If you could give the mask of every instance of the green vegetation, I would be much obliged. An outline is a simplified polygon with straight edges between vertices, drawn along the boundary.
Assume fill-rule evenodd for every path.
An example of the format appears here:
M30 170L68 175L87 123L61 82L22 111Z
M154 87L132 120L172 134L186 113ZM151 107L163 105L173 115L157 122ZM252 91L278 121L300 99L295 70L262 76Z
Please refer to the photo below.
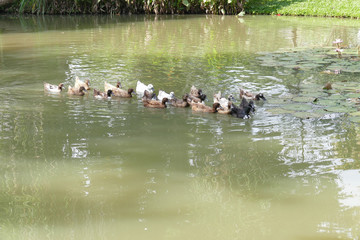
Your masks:
M232 15L239 14L243 14L244 9L247 14L272 14L306 16L354 17L360 17L360 12L358 11L360 4L360 0L258 0L70 0L0 0L0 12L10 12L40 14L132 14L130 13L141 14L145 13L152 14L173 14L196 13L221 14L228 14Z
M246 0L145 0L73 0L11 0L0 0L0 11L39 14L122 14L141 14L145 13L154 14L172 14L195 13L224 14L237 14L243 11L243 7Z
M360 17L360 12L358 11L360 4L360 0L294 0L250 0L246 6L246 12L252 14L269 14L274 15L278 14L285 15L310 16L342 17Z

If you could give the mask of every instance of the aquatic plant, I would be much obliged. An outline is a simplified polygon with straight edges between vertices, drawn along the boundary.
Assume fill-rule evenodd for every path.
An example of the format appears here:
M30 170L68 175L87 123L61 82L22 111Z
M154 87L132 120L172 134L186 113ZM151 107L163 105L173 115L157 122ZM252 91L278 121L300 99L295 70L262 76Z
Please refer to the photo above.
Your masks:
M338 53L338 57L341 58L343 50L344 49L337 48L334 50Z
M269 112L276 114L291 114L297 117L304 118L317 118L322 117L328 114L348 114L350 121L360 122L360 91L359 84L352 79L347 82L336 83L336 77L332 81L328 82L323 86L313 83L302 83L298 94L277 102L269 101L275 105ZM262 66L277 68L287 68L293 71L312 71L316 73L337 75L341 73L348 74L360 73L360 60L357 54L357 49L342 49L341 44L343 40L337 39L332 43L336 45L336 49L327 47L312 49L299 49L285 50L281 52L269 53L262 54L257 58Z
M340 45L343 41L340 39L335 39L337 40L333 41L333 44L336 44L336 47L335 52L339 53L338 54L338 57L341 58L343 50L341 47L341 45Z
M227 14L231 14L235 15L240 13L244 13L245 3L249 0L95 0L77 0L73 1L59 0L49 1L51 0L12 0L12 6L7 10L12 11L17 8L17 12L21 13L44 14L109 14L140 14L144 13L153 14L172 14L195 13Z

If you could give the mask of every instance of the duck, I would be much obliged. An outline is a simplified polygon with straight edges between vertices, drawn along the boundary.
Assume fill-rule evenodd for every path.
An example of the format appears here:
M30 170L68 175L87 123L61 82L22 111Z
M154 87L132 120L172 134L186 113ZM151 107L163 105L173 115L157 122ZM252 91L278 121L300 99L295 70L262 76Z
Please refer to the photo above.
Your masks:
M218 113L223 114L230 114L231 112L231 107L233 103L230 101L228 101L227 105L223 106L222 106L219 102L220 106L218 110Z
M221 96L221 91L217 92L219 93L214 94L214 103L215 103L219 102L221 107L218 112L224 114L229 114L230 112L230 108L232 103L231 100L233 100L233 96L230 94L228 98L225 98Z
M262 99L262 100L266 101L266 99L262 93L257 94L251 93L242 89L240 89L240 99L245 98L247 98L249 100L254 100L258 101Z
M53 85L48 83L44 83L44 90L51 93L60 93L63 89L64 85L65 84L61 83L58 85Z
M188 95L192 96L197 97L199 98L202 92L202 89L198 89L193 85L190 89L190 94Z
M68 94L71 95L84 96L86 91L85 87L83 86L82 86L79 88L77 88L69 86L68 89Z
M94 97L97 99L110 99L113 94L113 91L110 89L106 90L108 91L102 92L96 89L94 89Z
M195 103L200 103L204 104L204 102L207 96L205 95L207 94L203 94L202 89L198 89L194 86L192 86L188 95L188 101L190 105L194 104Z
M220 107L220 103L214 103L212 107L208 106L204 105L206 104L198 103L193 103L192 106L192 110L195 112L201 112L214 113L218 112L218 108Z
M75 88L79 89L82 85L86 90L90 90L90 82L87 78L87 80L85 80L85 82L80 80L79 77L76 76L75 80L75 84L74 88Z
M237 106L232 103L230 109L231 110L230 114L235 117L240 118L245 118L250 117L250 112L254 112L255 110L254 104L253 100L247 101L246 98L243 98L241 103L240 106Z
M113 85L109 83L105 82L104 83L104 88L106 93L110 88L112 90L113 96L117 97L126 98L131 98L132 96L132 92L134 92L134 89L132 88L130 88L127 90L122 89L121 83L118 81L115 87L114 85Z
M113 84L107 83L105 80L104 84L104 88L105 92L110 89L114 91L114 89L121 89L122 87L120 82L118 81L116 85L117 86L111 85Z
M137 81L136 92L138 95L143 96L145 90L147 90L150 94L153 93L154 89L153 85L151 84L146 85L143 83L139 81Z
M145 107L152 108L165 108L167 107L166 102L168 102L168 99L167 98L163 98L162 101L149 99L143 99L143 104Z
M183 95L182 99L178 99L174 98L170 100L171 105L175 107L181 107L186 108L184 107L189 107L190 105L188 101L188 94L184 94L186 95Z
M158 96L157 96L160 101L164 98L166 98L164 97L168 98L168 100L174 99L175 97L174 92L170 92L169 94L162 90L159 90Z
M142 97L142 100L158 100L155 93L150 93L149 91L145 90Z
M132 94L134 91L134 89L132 88L128 88L130 89L126 90L119 88L114 88L116 89L112 89L113 95L114 96L124 98L132 98Z

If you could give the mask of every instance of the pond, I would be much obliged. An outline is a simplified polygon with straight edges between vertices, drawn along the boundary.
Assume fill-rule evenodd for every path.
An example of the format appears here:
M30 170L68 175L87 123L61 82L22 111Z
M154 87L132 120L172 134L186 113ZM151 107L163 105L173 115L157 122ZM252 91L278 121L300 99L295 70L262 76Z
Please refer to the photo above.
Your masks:
M0 16L0 239L7 239L277 239L357 239L360 235L360 127L352 118L357 116L357 103L351 105L351 112L321 106L335 99L339 106L352 100L340 88L350 84L353 88L352 93L356 95L360 74L355 71L343 71L339 74L326 74L327 66L322 65L308 68L304 65L288 67L285 63L312 49L334 49L333 40L342 39L344 48L355 48L360 42L360 24L359 20L343 19L261 16L220 16L198 15L151 16L135 15L129 16ZM143 106L140 98L102 100L94 99L91 91L83 97L70 97L64 92L58 95L44 93L43 82L73 86L76 75L82 80L89 79L91 87L103 90L105 81L112 83L120 82L124 88L135 88L137 81L153 84L156 92L161 89L180 97L194 85L207 94L206 105L212 104L213 94L220 91L226 96L232 93L238 105L240 87L252 92L262 92L268 100L255 102L256 110L248 120L219 114L195 113L189 108L148 109ZM328 81L334 85L332 90L321 89ZM280 58L270 64L268 59Z

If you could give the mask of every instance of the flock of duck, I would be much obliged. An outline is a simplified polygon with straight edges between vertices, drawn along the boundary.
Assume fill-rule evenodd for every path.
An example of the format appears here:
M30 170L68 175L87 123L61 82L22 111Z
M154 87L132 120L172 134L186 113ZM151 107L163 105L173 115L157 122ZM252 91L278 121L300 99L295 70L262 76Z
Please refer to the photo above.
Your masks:
M254 94L241 89L240 90L239 94L241 102L238 106L233 103L234 98L231 94L226 98L222 96L220 91L213 95L214 101L212 106L207 106L204 102L207 96L203 92L202 90L192 86L189 93L184 94L181 99L177 99L174 94L174 92L168 93L164 91L160 90L157 96L154 92L154 88L152 84L146 85L138 80L135 91L139 98L141 96L144 107L153 108L165 108L169 105L176 107L191 107L193 112L200 112L228 114L238 118L245 118L249 117L251 113L255 111L254 101L264 100L265 102L266 99L262 93ZM134 90L132 87L127 90L123 89L120 82L115 85L105 82L104 85L105 92L95 89L93 89L94 98L101 99L106 99L114 97L127 98L132 98ZM68 94L71 95L84 96L90 89L90 80L82 81L77 76L75 79L75 83L74 87L68 86ZM44 83L44 91L51 93L61 93L64 88L64 84L55 85L47 83Z

